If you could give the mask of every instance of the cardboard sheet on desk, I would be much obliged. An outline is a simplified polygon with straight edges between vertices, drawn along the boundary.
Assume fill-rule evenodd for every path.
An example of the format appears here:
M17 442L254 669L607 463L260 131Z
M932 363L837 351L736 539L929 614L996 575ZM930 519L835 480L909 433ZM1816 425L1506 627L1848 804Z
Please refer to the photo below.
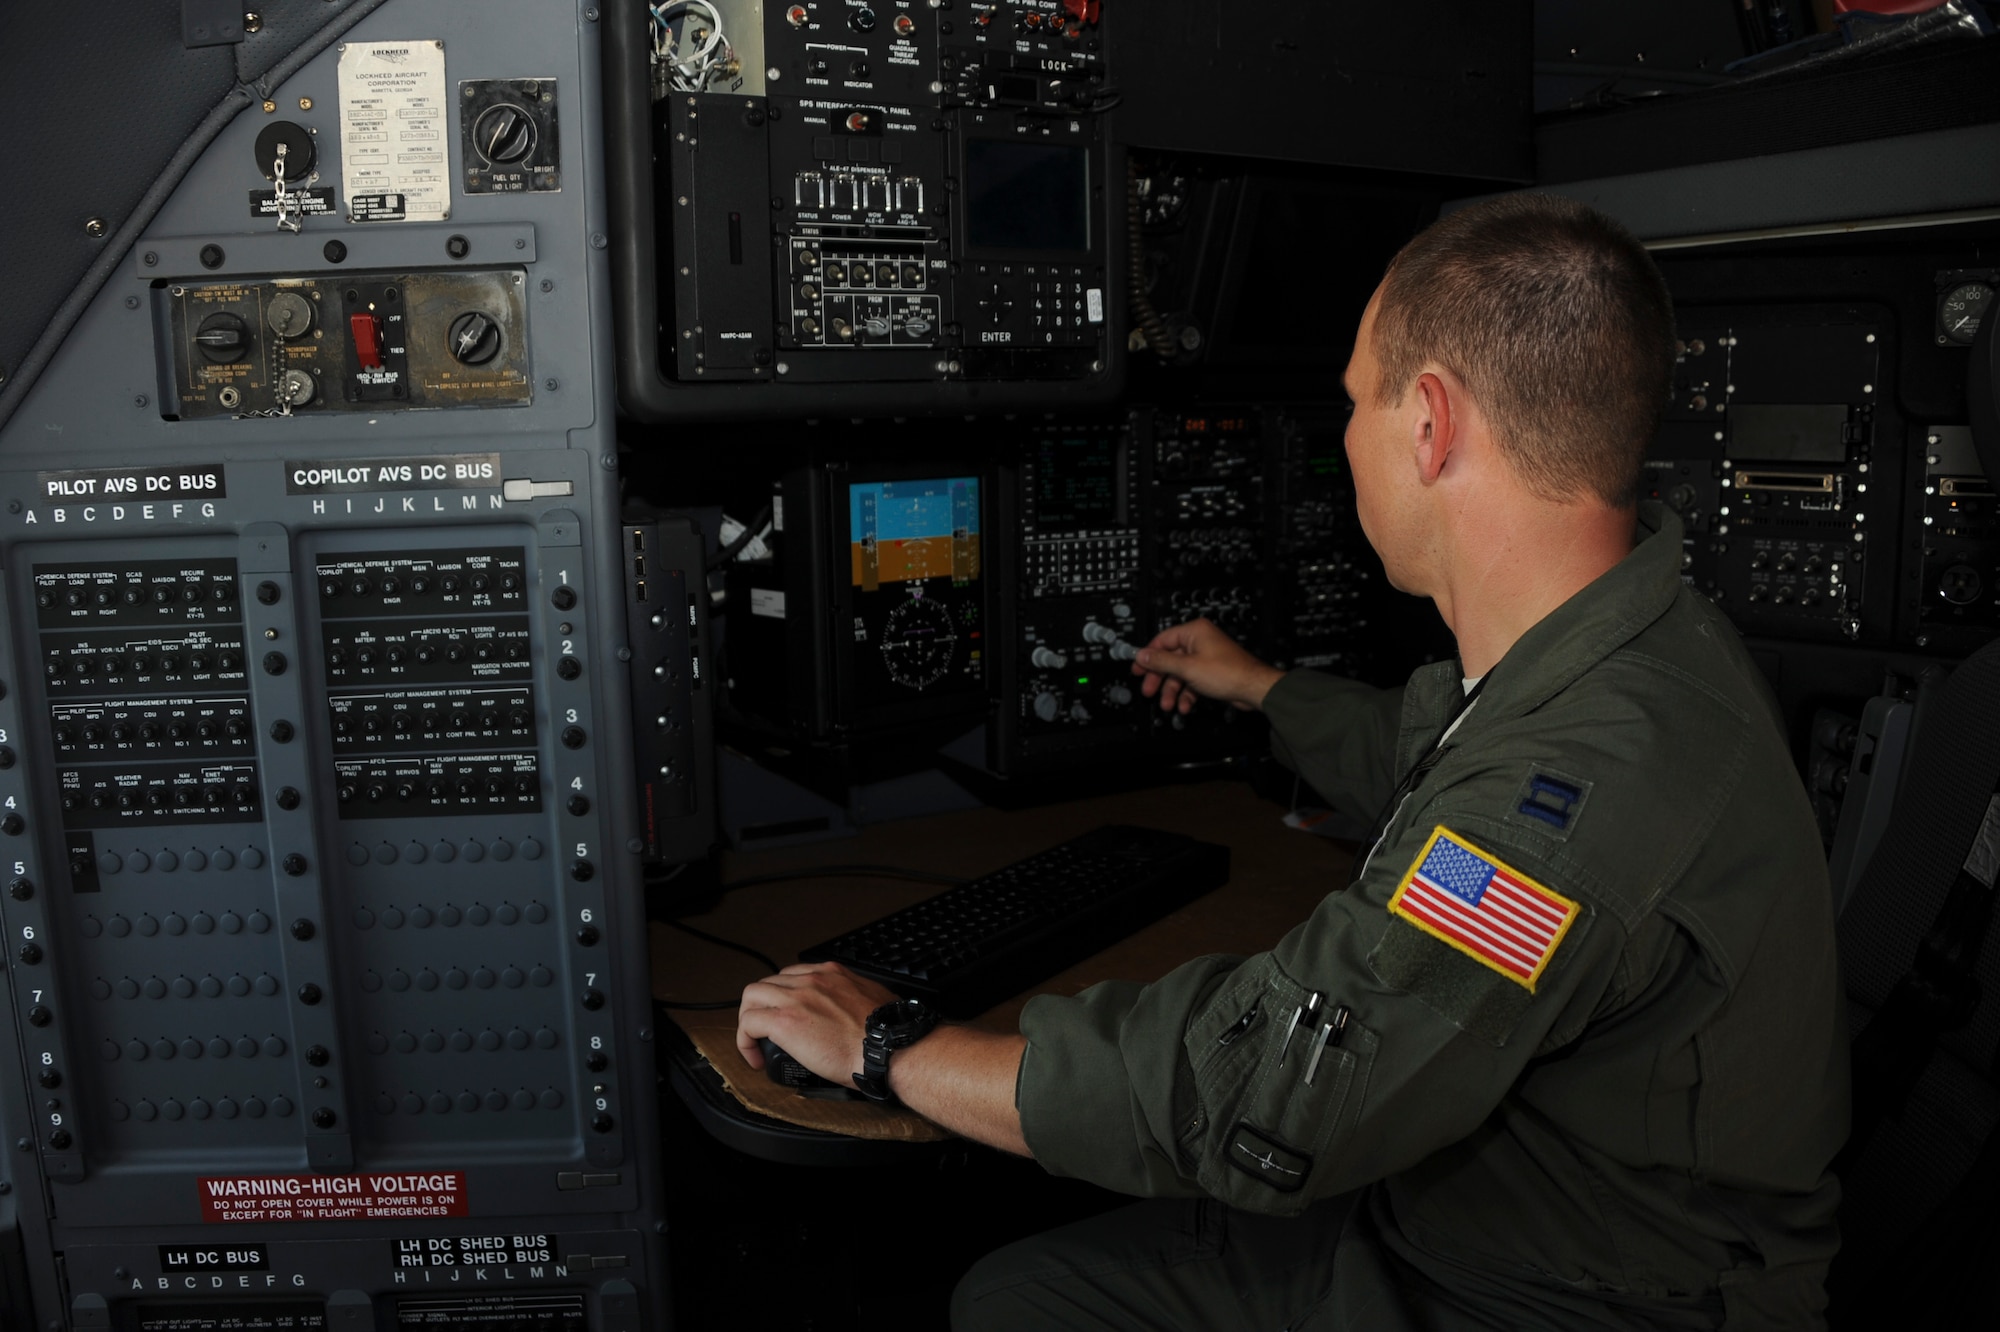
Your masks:
M799 1126L864 1139L917 1142L940 1141L953 1135L905 1109L863 1101L836 1101L804 1097L795 1089L779 1085L743 1061L735 1047L735 1014L679 1013L674 1015L703 1057L715 1068L733 1097L755 1112Z
M1102 979L1151 981L1191 958L1210 953L1249 954L1268 948L1310 913L1324 895L1345 883L1352 853L1342 845L1283 827L1284 808L1259 798L1242 782L1214 781L1015 811L980 809L867 827L855 838L759 853L732 853L725 861L725 881L821 864L862 862L964 876L981 875L1104 824L1131 823L1175 830L1232 847L1230 883L976 1018L973 1025L999 1032L1016 1032L1021 1010L1035 993L1074 994ZM783 963L808 946L940 891L939 885L891 879L843 878L770 884L727 895L715 910L689 921L712 933L762 948ZM675 1010L671 1015L745 1105L791 1124L858 1136L926 1140L887 1123L880 1107L803 1098L744 1065L734 1049L735 1012ZM758 964L655 922L652 927L653 994L660 1000L713 1000L762 976ZM912 1114L894 1115L943 1136Z

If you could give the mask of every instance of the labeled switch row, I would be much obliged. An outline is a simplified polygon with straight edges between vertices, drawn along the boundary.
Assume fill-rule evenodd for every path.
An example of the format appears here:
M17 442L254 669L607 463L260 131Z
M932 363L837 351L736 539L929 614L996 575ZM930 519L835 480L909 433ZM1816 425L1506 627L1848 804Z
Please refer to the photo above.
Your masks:
M243 675L244 664L240 641L227 644L212 644L201 647L172 647L151 651L109 650L101 652L51 649L44 665L45 676L53 688L72 689L96 685L192 683L225 680Z
M98 853L93 863L98 873L105 875L124 873L143 874L155 870L165 874L185 870L189 872L230 871L239 867L250 870L262 869L266 861L266 854L257 847L249 846L236 850L226 847L210 851L195 847L181 852L170 849L120 851L106 850ZM235 932L229 923L236 918L230 913L225 913L221 923L225 932ZM262 918L260 913L253 913L253 921Z
M392 573L375 576L364 571L344 575L326 573L319 579L322 600L333 601L344 597L356 599L378 598L392 601L403 596L425 597L434 594L450 597L465 593L480 597L495 592L510 598L521 594L526 586L519 572L490 573L478 572L468 574L416 572L402 575Z
M163 921L150 913L141 913L135 920L117 913L101 920L94 913L85 916L79 927L82 937L93 939L107 934L114 938L124 938L136 934L142 937L154 937L163 933L172 936L180 936L190 931L198 935L206 935L219 931L226 935L236 935L246 930L256 935L271 931L273 921L263 911L252 910L246 917L226 909L217 917L199 909L187 918L176 912L168 912Z
M168 709L149 710L142 717L138 708L103 705L53 707L51 735L58 753L90 756L120 757L135 752L227 753L247 750L253 728L246 706L233 706L225 715L224 704L189 705Z
M72 584L60 591L44 586L37 590L36 603L41 610L64 608L72 610L93 609L186 606L229 606L238 599L233 583L208 586L196 583L139 585L127 584L121 589L100 583L90 587Z

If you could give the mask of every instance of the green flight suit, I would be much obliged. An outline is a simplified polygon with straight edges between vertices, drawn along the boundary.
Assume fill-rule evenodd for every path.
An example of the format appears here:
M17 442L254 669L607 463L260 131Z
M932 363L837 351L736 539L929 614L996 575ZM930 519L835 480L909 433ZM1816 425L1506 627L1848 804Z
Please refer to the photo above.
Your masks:
M1317 1327L1811 1327L1823 1324L1823 1276L1836 1246L1837 1184L1826 1167L1848 1131L1848 1074L1829 889L1818 835L1766 686L1726 619L1682 584L1679 520L1648 503L1634 552L1523 635L1492 673L1425 778L1399 805L1358 882L1330 894L1268 954L1195 959L1152 985L1113 983L1029 1004L1017 1098L1027 1142L1048 1170L1147 1198L1204 1197L1267 1217L1305 1214L1327 1235ZM1430 751L1463 697L1458 666L1425 666L1395 692L1294 671L1265 700L1278 750L1325 798L1367 818ZM1533 880L1566 926L1524 925L1507 969L1475 948L1492 922L1422 927L1417 897L1391 903L1442 828L1508 878ZM1308 1086L1303 1076L1319 1032L1299 1031L1279 1058L1290 1017L1313 990L1349 1016Z

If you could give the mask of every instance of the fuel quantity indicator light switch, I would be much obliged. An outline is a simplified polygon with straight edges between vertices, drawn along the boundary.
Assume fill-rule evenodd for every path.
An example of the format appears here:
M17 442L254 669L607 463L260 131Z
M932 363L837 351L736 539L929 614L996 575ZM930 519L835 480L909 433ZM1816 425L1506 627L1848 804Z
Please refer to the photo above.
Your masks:
M462 161L464 165L463 192L470 194L558 191L561 187L558 82L551 78L467 80L459 84Z

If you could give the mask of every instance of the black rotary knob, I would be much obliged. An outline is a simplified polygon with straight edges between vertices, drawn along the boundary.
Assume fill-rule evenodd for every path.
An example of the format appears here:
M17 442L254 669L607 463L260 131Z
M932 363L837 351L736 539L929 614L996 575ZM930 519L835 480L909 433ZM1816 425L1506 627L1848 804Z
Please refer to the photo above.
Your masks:
M563 680L574 680L582 674L582 665L574 656L565 656L560 659L557 666L557 673Z
M872 8L860 7L849 13L849 24L856 32L865 33L872 31L878 25L878 16Z
M465 365L482 365L492 360L499 352L502 340L500 327L492 317L483 311L474 310L462 313L450 324L447 337L449 354L456 360Z
M535 146L535 128L533 120L523 108L512 104L502 103L488 108L476 121L473 138L478 151L490 163L496 164L517 162L527 157Z
M213 313L200 322L194 338L199 353L212 364L230 364L245 360L249 349L251 337L246 321L238 315L226 311Z

